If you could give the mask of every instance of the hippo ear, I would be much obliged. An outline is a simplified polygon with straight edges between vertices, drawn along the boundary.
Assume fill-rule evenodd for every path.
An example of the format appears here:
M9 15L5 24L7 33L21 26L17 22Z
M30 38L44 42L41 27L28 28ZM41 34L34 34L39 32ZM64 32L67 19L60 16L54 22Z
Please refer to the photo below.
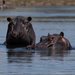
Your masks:
M64 37L64 32L60 32L60 36Z
M7 20L8 22L12 21L12 18L8 17Z
M28 22L29 22L33 19L30 17L27 18Z

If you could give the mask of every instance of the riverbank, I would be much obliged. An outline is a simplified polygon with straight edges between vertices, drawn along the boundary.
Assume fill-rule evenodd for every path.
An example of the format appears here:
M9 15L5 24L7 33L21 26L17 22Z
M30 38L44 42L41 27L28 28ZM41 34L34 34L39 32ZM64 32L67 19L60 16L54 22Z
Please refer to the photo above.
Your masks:
M6 21L6 18L10 16L12 17L19 16L25 16L26 17L30 16L34 19L31 20L34 21L47 22L52 21L50 22L55 21L53 22L58 21L62 21L75 22L75 6L59 6L61 7L57 6L48 6L50 7L46 6L47 7L25 7L27 8L23 7L19 7L14 9L6 9L0 10L0 22L2 18L3 21Z
M64 6L62 5L66 6L64 5L70 6L74 6L75 4L75 0L5 0L6 7L10 8L23 7L32 7L45 6ZM0 8L2 5L2 0L0 0Z

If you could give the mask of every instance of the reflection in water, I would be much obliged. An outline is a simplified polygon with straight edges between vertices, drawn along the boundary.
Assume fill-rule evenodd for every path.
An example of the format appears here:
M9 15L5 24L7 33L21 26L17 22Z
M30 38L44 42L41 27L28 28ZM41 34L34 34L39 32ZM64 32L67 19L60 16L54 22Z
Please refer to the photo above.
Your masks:
M59 60L63 60L63 58L69 54L70 54L70 50L55 50L51 49L53 50L39 50L37 51L41 58L42 57L52 57L56 59L58 59L60 56L61 59Z
M31 63L32 62L32 58L34 53L32 50L24 50L24 49L21 51L13 51L12 48L9 52L8 50L8 62L11 63L13 62L18 63ZM17 48L17 50L18 50L18 49Z
M15 62L16 63L32 63L33 59L34 56L35 58L35 53L37 57L39 55L41 57L49 57L47 58L52 57L57 60L58 60L59 56L61 59L59 60L64 60L62 59L70 53L70 50L44 50L46 49L42 50L26 50L22 49L22 51L17 49L14 51L14 49L10 49L7 54L8 54L8 62L11 63Z

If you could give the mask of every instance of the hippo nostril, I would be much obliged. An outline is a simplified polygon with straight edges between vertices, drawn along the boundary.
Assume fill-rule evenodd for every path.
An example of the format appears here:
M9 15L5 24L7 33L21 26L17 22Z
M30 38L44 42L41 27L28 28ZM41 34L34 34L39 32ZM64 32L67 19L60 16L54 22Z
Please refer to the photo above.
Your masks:
M17 32L12 31L12 33L13 37L17 37Z

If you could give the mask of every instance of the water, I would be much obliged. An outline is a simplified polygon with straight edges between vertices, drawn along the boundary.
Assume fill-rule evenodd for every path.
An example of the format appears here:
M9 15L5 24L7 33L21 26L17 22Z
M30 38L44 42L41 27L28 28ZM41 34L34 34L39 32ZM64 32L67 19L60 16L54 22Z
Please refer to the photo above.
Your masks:
M62 51L57 51L57 49L54 53L54 51L45 50L41 51L43 50L27 50L23 47L24 48L7 49L6 46L2 45L0 45L0 75L75 75L75 49ZM49 22L48 20L47 22L47 17L50 17L51 13L48 13L48 15L45 11L45 14L44 11L49 9L45 8L45 10L43 7L42 11L40 8L38 8L39 12L35 12L37 11L31 9L27 9L23 11L22 9L18 10L20 9L13 10L9 11L11 10L2 10L0 13L1 18L2 16L4 17L0 19L0 44L2 44L5 40L7 30L7 26L8 22L6 20L6 16L10 16L21 15L22 13L25 17L27 12L28 13L29 13L27 16L30 14L30 15L30 16L35 17L33 16L38 17L40 18L41 17L37 15L39 14L40 16L42 12L43 14L44 12L45 16L43 15L42 15L45 19L46 21L32 21L33 27L36 34L36 43L39 42L41 36L43 35L47 35L49 32L50 34L57 33L61 33L59 32L64 31L65 35L65 37L67 37L70 41L73 48L75 47L75 31L74 33L75 27L75 23L74 18L72 21L72 18L66 21L65 19L61 19L61 22L60 19L56 18L55 22L54 20L49 18ZM70 8L66 7L67 8L62 8L62 10L66 9L68 10L75 10L72 6L72 9L71 8L70 6ZM18 50L21 52L8 52L8 50ZM12 15L7 12L11 11L9 12L13 11L12 14ZM49 10L56 9L52 7L53 8ZM60 8L56 7L57 10ZM68 14L70 14L74 13L72 12L70 13ZM30 12L33 13L31 14L30 13ZM38 20L38 18L35 19ZM16 12L15 14L13 13ZM67 11L66 14L68 13ZM9 15L4 15L7 14ZM24 15L23 13L24 13L25 13ZM55 12L54 14L56 14Z
M18 8L11 10L12 9L5 10L1 10L0 12L0 16L19 16L17 15L26 16L39 17L47 17L60 16L68 16L72 17L75 16L75 6L59 6L61 7L57 6L52 6L54 7L39 7L25 8ZM19 11L19 9L20 9L20 10ZM14 11L14 12L13 13L13 11Z

